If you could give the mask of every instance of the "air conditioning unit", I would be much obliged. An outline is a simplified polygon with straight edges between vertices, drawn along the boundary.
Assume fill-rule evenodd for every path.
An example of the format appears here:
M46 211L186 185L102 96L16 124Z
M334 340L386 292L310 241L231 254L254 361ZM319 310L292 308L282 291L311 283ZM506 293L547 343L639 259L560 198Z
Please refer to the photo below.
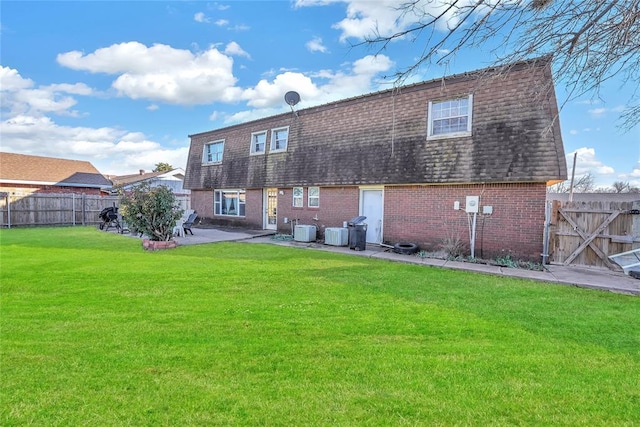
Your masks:
M329 245L338 246L348 246L348 228L325 228L325 244Z
M301 242L310 242L316 240L316 226L312 225L296 225L294 231L294 240Z

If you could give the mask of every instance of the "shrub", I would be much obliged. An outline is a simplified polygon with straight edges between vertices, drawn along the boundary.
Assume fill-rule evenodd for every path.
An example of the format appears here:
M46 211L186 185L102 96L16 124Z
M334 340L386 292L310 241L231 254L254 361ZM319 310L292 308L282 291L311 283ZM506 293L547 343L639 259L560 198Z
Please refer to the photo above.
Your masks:
M449 259L454 259L461 256L465 253L466 249L466 245L459 236L449 235L443 239L440 245L440 249L448 254Z
M135 187L130 191L119 190L121 211L124 219L130 227L144 234L154 241L169 241L172 237L174 228L178 219L182 217L183 211L177 204L175 196L171 190L165 186L152 187L146 182Z

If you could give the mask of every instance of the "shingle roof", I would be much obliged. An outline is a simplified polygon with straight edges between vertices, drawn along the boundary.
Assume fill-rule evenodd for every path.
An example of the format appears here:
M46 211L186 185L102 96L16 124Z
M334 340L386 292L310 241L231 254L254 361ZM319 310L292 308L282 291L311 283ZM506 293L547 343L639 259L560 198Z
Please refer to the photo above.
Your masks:
M84 187L98 188L111 186L111 182L102 175L90 162L84 161L29 155L0 152L0 182L9 183L24 183L50 185Z
M114 185L128 185L137 183L145 181L150 179L156 177L160 176L166 173L166 171L160 171L158 172L153 172L133 174L117 176L111 176L110 178Z
M565 180L567 173L552 76L548 57L512 65L506 71L491 68L410 85L310 108L297 110L297 114L285 113L190 136L191 144L185 179L185 189L286 187L301 185L374 185L551 182ZM428 102L469 96L473 97L471 134L431 139L428 135ZM287 151L255 155L250 154L251 132L280 128L288 125L289 137ZM213 165L203 164L202 157L204 144L224 139L224 157L222 163Z

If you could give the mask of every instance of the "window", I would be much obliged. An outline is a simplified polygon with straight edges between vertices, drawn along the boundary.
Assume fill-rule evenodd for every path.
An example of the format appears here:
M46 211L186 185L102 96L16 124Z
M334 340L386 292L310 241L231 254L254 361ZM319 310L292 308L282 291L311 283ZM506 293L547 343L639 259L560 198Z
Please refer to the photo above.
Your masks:
M270 152L274 152L285 151L287 150L288 139L288 135L289 127L274 129L271 132L271 137Z
M251 154L261 154L265 153L266 147L266 142L267 132L265 131L260 132L252 133L251 138Z
M441 101L430 101L428 109L428 139L462 136L471 136L472 108L472 94L464 97Z
M214 214L217 215L245 217L245 203L246 199L244 190L215 190L214 197Z
M320 188L318 187L309 187L308 190L308 207L319 207L319 202Z
M303 187L294 187L293 190L293 207L303 207Z
M224 145L224 140L220 141L217 141L209 143L204 146L203 163L218 163L222 162L223 157Z

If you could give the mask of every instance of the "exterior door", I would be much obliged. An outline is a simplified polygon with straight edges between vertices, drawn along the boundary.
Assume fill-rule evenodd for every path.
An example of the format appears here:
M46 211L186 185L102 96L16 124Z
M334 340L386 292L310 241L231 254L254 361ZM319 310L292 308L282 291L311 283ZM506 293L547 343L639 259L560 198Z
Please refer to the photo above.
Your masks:
M264 219L264 228L270 230L277 230L277 188L269 188L264 190L264 201L263 205L265 206Z
M383 192L382 188L370 188L366 189L361 189L360 199L361 201L360 214L367 217L364 221L367 225L367 232L366 239L367 243L378 244L382 243L383 217Z

